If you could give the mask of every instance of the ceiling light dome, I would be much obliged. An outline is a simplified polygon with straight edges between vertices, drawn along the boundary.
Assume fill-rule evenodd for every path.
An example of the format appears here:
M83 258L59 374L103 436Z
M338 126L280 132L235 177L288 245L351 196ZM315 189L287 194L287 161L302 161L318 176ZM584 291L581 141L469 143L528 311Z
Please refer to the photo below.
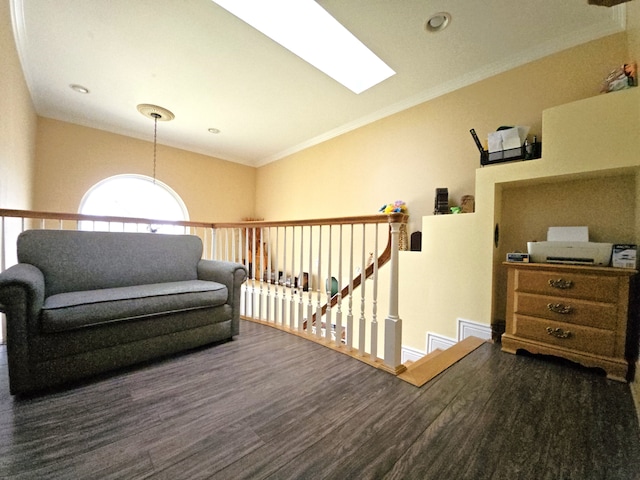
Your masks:
M137 104L137 110L143 115L147 117L152 119L156 119L162 121L169 121L175 118L175 115L170 111L162 107L150 104Z
M73 90L78 93L84 94L88 94L90 92L89 89L81 85L77 84L72 84L68 86Z
M438 32L444 30L449 24L451 20L451 15L446 12L440 12L431 16L425 23L425 29L429 32Z

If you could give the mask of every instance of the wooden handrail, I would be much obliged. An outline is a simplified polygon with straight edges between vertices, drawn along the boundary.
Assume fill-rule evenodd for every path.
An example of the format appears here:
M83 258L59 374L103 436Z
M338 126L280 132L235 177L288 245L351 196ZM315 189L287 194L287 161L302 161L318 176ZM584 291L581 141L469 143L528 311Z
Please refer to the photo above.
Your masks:
M381 214L362 216L355 216L331 218L296 220L270 221L250 221L231 223L218 223L212 224L218 228L228 228L241 226L246 227L254 227L258 228L271 227L296 226L311 226L334 225L390 223L395 222L406 223L409 215L400 213L394 213L392 214Z
M394 222L407 223L408 215L400 213L342 217L333 218L275 221L256 221L222 222L182 221L176 221L144 218L111 216L90 215L75 213L61 213L0 208L0 217L8 217L53 220L80 221L95 221L121 223L138 223L161 224L190 227L211 228L255 228L289 226L307 226L332 225L389 223Z
M161 224L180 226L213 228L214 224L208 222L178 221L164 220L134 217L107 216L72 213L45 212L41 211L20 210L10 209L0 209L0 217L24 218L35 219L73 221L92 221L122 223L138 223Z

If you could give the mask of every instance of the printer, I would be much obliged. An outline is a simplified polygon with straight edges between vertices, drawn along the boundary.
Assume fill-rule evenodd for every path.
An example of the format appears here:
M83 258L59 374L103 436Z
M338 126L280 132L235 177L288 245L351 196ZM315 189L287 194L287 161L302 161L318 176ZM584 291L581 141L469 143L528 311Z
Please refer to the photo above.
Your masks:
M588 241L588 227L549 227L547 241L527 242L528 252L531 262L540 263L551 263L585 265L606 266L610 265L613 243L598 243Z

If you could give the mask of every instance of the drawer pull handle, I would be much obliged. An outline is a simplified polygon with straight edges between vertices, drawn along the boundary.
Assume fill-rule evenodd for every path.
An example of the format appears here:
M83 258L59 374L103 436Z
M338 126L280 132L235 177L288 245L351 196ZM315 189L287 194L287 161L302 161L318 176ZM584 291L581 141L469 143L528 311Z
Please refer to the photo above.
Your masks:
M557 338L565 339L570 337L571 336L571 332L569 331L565 331L561 328L557 328L547 327L546 330L548 334Z
M563 289L567 289L572 288L573 284L574 283L570 280L565 280L561 278L559 279L549 279L548 283L552 288Z
M554 304L552 303L547 303L547 308L551 311L555 313L566 315L566 314L570 314L572 311L572 307L568 305L566 305L559 303Z

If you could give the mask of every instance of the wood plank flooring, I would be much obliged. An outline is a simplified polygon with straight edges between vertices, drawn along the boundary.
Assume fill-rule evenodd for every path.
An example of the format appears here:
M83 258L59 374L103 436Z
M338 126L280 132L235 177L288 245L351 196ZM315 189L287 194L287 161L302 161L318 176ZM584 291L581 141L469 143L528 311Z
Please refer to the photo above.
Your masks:
M12 398L8 392L6 349L0 347L0 479L278 479L581 479L640 479L640 434L629 386L565 362L500 352L499 346L486 343L419 389L389 374L314 343L260 324L242 321L240 336L236 340L119 372L68 388L29 398Z

